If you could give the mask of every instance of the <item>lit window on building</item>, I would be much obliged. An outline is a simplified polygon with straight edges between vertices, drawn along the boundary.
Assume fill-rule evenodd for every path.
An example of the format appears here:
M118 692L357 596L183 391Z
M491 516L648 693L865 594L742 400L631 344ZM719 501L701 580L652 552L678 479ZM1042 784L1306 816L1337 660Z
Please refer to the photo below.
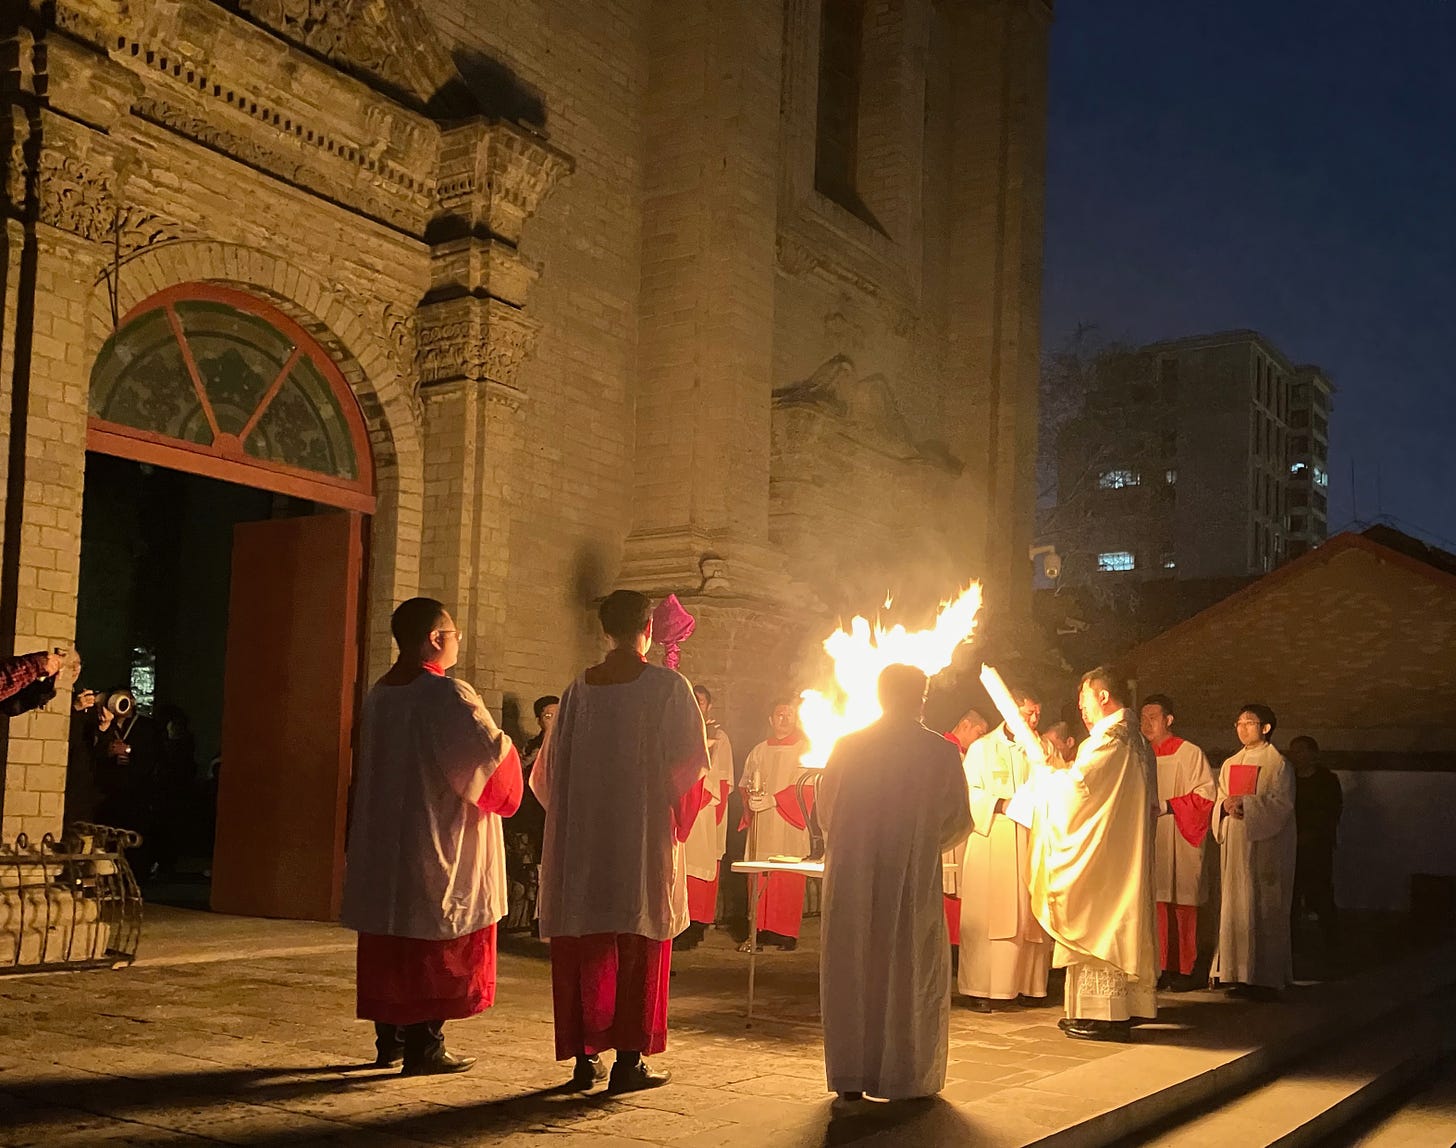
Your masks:
M1138 472L1132 469L1120 468L1101 472L1098 479L1098 489L1120 489L1140 485L1140 476Z
M1168 485L1174 485L1177 480L1177 468L1168 468L1165 473L1165 483Z
M1162 556L1161 563L1162 570L1172 570L1176 569L1176 561L1174 556L1170 553L1166 553Z
M154 652L144 647L133 647L128 685L136 700L137 709L144 713L151 713L155 698L156 668L156 657Z
M1103 572L1122 572L1135 570L1135 556L1132 552L1124 551L1101 552L1098 556L1098 571Z
M1297 461L1291 464L1289 472L1291 476L1300 476L1308 469L1306 461Z
M1316 486L1322 488L1327 488L1329 483L1329 477L1328 472L1319 466L1313 467L1313 481Z

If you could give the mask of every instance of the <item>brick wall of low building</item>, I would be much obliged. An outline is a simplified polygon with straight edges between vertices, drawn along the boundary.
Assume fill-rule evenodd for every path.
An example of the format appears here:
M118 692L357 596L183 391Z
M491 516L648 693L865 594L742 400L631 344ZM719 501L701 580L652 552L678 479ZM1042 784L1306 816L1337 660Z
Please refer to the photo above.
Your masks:
M1134 651L1129 661L1140 693L1166 692L1177 701L1179 731L1209 747L1236 745L1231 731L1239 706L1257 700L1272 706L1280 719L1275 741L1282 746L1299 734L1314 735L1324 749L1340 751L1449 752L1456 750L1456 697L1449 685L1456 676L1456 579L1413 566L1411 560L1370 545L1351 544L1344 535L1246 591Z

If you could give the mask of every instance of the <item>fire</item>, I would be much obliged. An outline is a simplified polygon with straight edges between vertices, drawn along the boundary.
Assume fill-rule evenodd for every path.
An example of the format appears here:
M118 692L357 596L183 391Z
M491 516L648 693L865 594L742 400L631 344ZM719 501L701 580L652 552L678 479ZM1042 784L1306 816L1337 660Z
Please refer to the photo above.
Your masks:
M972 583L954 599L944 603L931 629L909 632L900 624L886 630L878 620L872 625L865 617L854 617L847 632L840 628L823 643L834 664L836 688L828 694L812 689L802 692L799 721L811 745L802 760L809 767L822 768L839 738L873 724L882 714L877 695L878 677L887 666L900 663L916 666L932 678L950 665L956 649L971 638L982 602L980 583Z

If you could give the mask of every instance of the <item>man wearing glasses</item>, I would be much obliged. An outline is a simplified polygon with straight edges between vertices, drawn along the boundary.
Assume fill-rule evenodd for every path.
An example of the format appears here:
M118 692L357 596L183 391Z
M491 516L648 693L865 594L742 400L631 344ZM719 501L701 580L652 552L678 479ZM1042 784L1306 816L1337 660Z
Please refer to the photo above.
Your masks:
M507 910L507 889L502 821L519 807L523 787L519 756L468 683L445 676L458 659L461 635L441 602L415 597L397 608L390 623L400 657L365 697L354 787L341 922L359 933L357 961L357 1016L375 1023L378 1068L401 1064L404 1076L455 1073L471 1068L475 1058L453 1056L444 1049L443 1022L479 1014L494 1003L497 923Z
M1271 1000L1293 979L1290 926L1296 852L1295 771L1270 741L1277 724L1275 712L1266 705L1251 702L1240 709L1235 726L1242 748L1225 762L1220 772L1211 826L1221 851L1222 898L1219 947L1212 975L1235 995L1254 1000Z

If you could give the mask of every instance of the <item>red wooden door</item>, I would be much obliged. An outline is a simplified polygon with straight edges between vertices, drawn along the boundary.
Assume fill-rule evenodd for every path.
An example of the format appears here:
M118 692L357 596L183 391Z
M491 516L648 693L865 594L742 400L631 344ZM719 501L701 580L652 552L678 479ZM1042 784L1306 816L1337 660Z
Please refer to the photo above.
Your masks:
M359 608L363 560L363 517L353 512L240 524L234 534L217 827L210 902L217 912L280 918L332 920L339 914L356 685L359 665Z

